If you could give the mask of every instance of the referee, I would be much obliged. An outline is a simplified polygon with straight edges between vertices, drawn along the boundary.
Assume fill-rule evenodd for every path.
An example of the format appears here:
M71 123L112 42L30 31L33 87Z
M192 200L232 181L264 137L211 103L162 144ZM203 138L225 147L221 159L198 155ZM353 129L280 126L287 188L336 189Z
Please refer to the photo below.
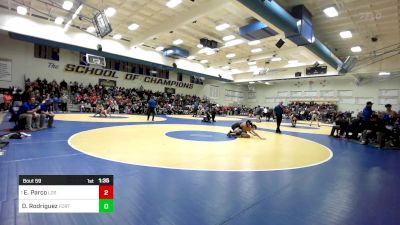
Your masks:
M152 121L154 121L155 111L156 105L157 107L157 102L154 97L153 95L148 102L148 111L147 116L148 114L147 121L148 121L150 117L150 114L152 114Z
M281 121L282 123L283 113L283 102L281 101L274 109L275 117L276 115L276 120L277 124L276 133L281 133L280 127Z

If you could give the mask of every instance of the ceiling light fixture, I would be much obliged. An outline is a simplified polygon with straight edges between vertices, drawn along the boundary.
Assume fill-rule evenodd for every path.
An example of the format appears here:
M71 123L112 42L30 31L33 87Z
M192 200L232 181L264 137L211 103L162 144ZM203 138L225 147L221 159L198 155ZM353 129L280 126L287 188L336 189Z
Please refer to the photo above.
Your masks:
M64 19L61 17L56 17L55 21L54 22L59 25L61 25L63 23Z
M256 66L250 66L249 69L250 70L252 71L260 69Z
M195 56L191 56L187 57L188 60L192 60L195 59Z
M248 42L248 45L252 46L255 45L259 44L262 42L259 40L256 40Z
M351 31L343 31L339 33L341 37L341 38L345 39L353 37L352 36L352 35Z
M128 26L128 29L132 31L137 30L139 27L139 25L135 23L132 23L132 24Z
M184 40L178 39L174 41L173 42L174 45L179 45L183 43L183 41Z
M204 64L208 63L208 60L201 60L200 63Z
M275 57L270 60L274 62L280 61L282 60L282 59L278 57Z
M214 55L216 52L213 50L206 52L206 55Z
M231 54L227 54L226 57L227 58L233 58L237 55L233 53L229 53Z
M262 51L262 49L260 48L255 48L257 49L252 49L251 52L253 53L257 53Z
M249 67L250 65L254 65L258 64L254 61L252 61L248 62Z
M224 47L230 47L241 44L244 42L242 39L237 39L229 41L224 44Z
M114 36L113 34L113 39L118 40L119 40L123 37L122 36L121 34L115 34Z
M86 30L87 32L91 33L95 32L95 28L92 26L88 27Z
M229 35L224 37L223 36L223 41L229 41L235 39L235 36L233 35Z
M206 47L201 49L197 52L200 54L207 53L211 51L213 51L213 49Z
M68 10L68 11L72 9L73 5L74 4L70 1L64 1L62 7L64 8L62 9Z
M110 7L105 10L105 15L108 17L112 17L114 14L115 16L116 10L117 9Z
M297 64L298 62L298 60L290 60L289 59L288 64Z
M157 51L163 51L164 49L164 47L160 46L155 49Z
M336 8L332 6L332 7L325 8L323 11L328 17L334 17L338 16L338 12Z
M171 0L167 2L166 5L167 7L172 8L173 8L182 3L182 0Z
M18 6L17 9L17 13L21 15L26 15L27 13L27 8L23 6Z
M362 50L360 46L354 46L356 47L352 47L351 50L353 52L361 52Z
M215 27L216 30L221 31L226 29L230 27L230 25L226 23L222 23L224 24L221 24Z
M390 72L382 72L384 71L378 73L380 74L378 75L383 76L387 76L391 74Z

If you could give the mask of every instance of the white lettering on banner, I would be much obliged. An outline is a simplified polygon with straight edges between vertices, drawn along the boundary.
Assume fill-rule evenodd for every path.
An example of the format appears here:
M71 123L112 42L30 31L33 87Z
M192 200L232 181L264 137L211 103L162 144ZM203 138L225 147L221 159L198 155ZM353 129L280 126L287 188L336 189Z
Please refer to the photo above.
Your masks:
M130 73L126 73L123 77L123 79L128 80L134 81L136 80L141 81L145 83L149 83L162 85L167 86L172 86L176 87L192 89L194 85L191 83L186 83L178 81L173 81L161 78L153 77L142 75L134 74ZM117 71L107 69L99 68L95 68L83 65L66 64L64 71L69 72L73 72L83 74L87 74L97 76L101 76L111 78L119 78L116 73Z

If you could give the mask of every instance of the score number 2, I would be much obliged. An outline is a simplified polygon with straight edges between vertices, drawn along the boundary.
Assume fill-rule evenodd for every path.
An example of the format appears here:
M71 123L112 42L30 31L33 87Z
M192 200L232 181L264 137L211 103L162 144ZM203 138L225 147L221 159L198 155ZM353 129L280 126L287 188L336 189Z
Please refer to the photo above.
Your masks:
M114 195L114 190L112 185L100 185L99 188L99 198L102 199L113 199Z

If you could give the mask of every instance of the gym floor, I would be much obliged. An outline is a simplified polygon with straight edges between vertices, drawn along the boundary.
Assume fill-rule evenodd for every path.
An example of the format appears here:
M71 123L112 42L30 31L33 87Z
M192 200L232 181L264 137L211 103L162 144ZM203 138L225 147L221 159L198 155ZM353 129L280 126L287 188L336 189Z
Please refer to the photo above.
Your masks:
M12 140L5 154L0 157L0 225L22 224L61 225L103 224L162 225L243 225L247 224L256 225L309 225L398 224L400 220L400 175L400 155L398 151L382 150L340 139L329 137L330 126L311 127L303 122L293 129L286 120L282 126L282 135L274 134L275 124L271 122L256 123L259 128L256 132L267 139L262 141L256 137L248 139L230 139L226 134L234 122L246 120L241 117L216 117L217 123L204 123L190 116L177 116L157 117L155 122L147 122L145 116L114 115L110 118L93 118L91 114L56 114L55 128L33 132L32 136L19 140ZM114 174L114 214L18 214L18 176L27 174L74 175ZM1 127L9 126L8 122L3 122Z

